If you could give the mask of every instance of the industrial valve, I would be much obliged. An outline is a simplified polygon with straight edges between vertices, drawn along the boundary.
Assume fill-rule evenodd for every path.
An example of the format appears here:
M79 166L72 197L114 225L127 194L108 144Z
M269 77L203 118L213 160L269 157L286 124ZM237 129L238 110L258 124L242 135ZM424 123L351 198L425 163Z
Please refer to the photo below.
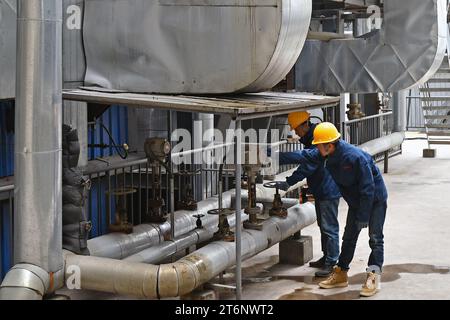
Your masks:
M288 213L287 209L283 206L283 204L280 193L279 194L278 182L272 182L266 183L265 182L264 187L269 188L275 188L276 192L274 196L274 201L273 199L272 207L269 212L270 217L271 216L276 216L282 218L286 218Z
M178 170L177 175L183 177L184 186L184 190L183 197L180 201L177 202L177 210L181 210L196 211L198 208L198 204L193 195L192 188L191 180L193 176L200 175L202 170L189 171L185 170Z
M235 239L234 234L231 230L228 220L227 216L234 214L234 211L230 209L222 208L218 209L208 210L208 214L214 215L218 215L219 217L218 231L214 234L213 240L218 241L234 242Z
M245 213L249 215L249 220L244 222L244 228L258 230L262 230L263 226L263 220L257 218L263 211L256 204L256 193L257 175L261 172L259 171L267 165L262 163L260 155L257 155L256 161L252 162L250 150L245 153L245 164L243 165L243 169L247 176L247 181L248 199L247 206L244 211Z
M166 139L160 138L148 138L145 143L144 148L147 158L148 163L151 168L152 184L152 199L148 199L148 210L146 213L146 221L149 222L160 223L166 221L166 214L164 209L166 205L162 196L161 183L161 168L164 167L169 171L167 164L167 158L171 150L171 145Z
M109 232L118 232L122 233L129 234L133 232L133 225L128 222L128 214L126 206L126 199L127 195L131 195L136 192L136 189L123 187L112 191L113 192L106 192L107 195L112 195L115 197L116 201L115 223L110 225L109 226Z
M196 221L196 225L197 229L203 229L202 220L200 219L204 217L204 215L203 214L200 214L192 216L197 219Z

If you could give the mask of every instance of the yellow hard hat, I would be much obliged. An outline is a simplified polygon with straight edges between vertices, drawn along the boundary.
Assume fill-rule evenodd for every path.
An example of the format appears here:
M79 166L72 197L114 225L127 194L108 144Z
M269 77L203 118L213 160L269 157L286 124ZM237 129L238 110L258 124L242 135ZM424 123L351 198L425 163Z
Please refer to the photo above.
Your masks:
M314 139L312 143L314 145L329 143L333 142L339 139L341 136L334 124L328 122L324 122L317 125L314 131Z
M288 122L291 128L291 130L294 130L299 126L310 119L311 116L310 113L309 113L305 111L300 111L302 112L294 112L289 114L288 117Z

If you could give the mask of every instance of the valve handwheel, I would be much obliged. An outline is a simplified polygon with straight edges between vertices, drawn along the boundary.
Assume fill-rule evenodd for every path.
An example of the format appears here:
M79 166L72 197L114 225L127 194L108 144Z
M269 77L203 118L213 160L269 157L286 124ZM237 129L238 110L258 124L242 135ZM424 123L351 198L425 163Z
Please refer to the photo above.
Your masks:
M234 211L230 209L222 208L224 209L216 209L210 210L206 213L213 215L230 215L234 214Z
M279 183L278 181L273 181L271 182L265 183L262 185L266 188L277 188Z

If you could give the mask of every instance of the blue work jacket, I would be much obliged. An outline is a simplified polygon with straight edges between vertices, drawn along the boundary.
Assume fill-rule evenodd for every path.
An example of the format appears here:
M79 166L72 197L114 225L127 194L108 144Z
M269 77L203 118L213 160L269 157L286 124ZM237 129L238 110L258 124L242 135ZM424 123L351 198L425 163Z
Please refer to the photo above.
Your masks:
M291 176L286 179L287 183L291 186L307 178L307 182L311 192L316 200L328 200L339 199L341 195L338 188L328 171L324 166L317 166L317 162L307 153L303 153L302 151L296 151L294 152L284 152L279 154L279 161L280 165L294 164L299 166L292 176ZM300 141L304 145L306 150L311 150L316 149L314 145L312 145L313 138L313 134L316 124L313 124L308 132Z

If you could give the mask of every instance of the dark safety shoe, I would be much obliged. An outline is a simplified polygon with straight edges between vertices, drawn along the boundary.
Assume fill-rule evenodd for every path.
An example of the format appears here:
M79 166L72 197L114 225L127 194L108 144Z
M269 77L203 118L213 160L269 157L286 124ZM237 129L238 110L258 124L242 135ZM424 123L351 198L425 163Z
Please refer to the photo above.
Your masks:
M325 266L325 262L326 258L324 255L323 257L316 261L312 262L310 262L309 266L314 268L318 268L320 269L324 267Z
M316 277L328 277L332 274L334 266L329 265L325 265L321 270L317 271L315 274Z

